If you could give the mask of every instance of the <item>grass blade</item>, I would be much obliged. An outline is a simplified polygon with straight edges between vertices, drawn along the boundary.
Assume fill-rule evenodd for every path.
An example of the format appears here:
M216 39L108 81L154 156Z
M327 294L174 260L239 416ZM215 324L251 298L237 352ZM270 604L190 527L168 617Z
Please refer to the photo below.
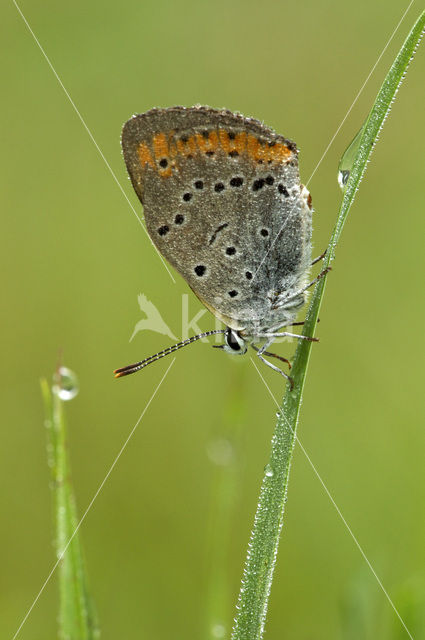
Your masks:
M61 367L55 375L55 384L51 389L46 380L41 380L41 386L45 409L48 438L48 460L51 471L56 528L56 538L55 543L57 557L60 561L58 570L60 599L59 616L59 637L65 640L93 640L99 637L93 603L88 590L87 577L81 544L78 533L72 537L78 524L77 512L71 479L70 467L67 451L67 442L63 400L58 392L61 384L61 372L68 371ZM65 400L73 398L72 392L63 388Z
M272 441L272 450L263 480L240 591L232 640L259 640L263 634L280 534L282 527L290 467L296 436L296 430L305 379L312 343L300 339L295 356L292 371L295 389L291 392L288 386L283 400ZM345 221L366 168L370 155L410 61L421 39L425 26L425 11L415 23L387 75L358 138L358 144L345 186L343 198L324 262L324 268L328 267L334 259L336 249ZM326 278L322 278L316 285L308 311L304 328L304 335L313 336L325 287Z

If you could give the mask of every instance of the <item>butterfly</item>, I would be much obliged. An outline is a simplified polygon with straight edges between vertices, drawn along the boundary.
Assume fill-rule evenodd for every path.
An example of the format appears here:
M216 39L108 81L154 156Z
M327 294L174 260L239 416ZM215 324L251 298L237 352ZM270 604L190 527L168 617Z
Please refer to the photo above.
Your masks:
M222 333L225 344L217 346L232 354L243 355L251 345L259 359L291 381L288 375L265 358L269 355L289 364L288 360L266 350L275 338L286 336L310 340L317 339L279 330L297 324L295 318L305 301L305 293L327 270L310 282L309 276L311 261L312 200L308 190L300 183L297 147L294 143L257 120L229 111L200 106L189 108L176 106L135 115L125 123L122 133L122 146L125 163L134 189L143 206L147 230L156 248L183 277L204 306L226 325L226 329L208 331L191 337L141 361L115 371L116 378L128 375L201 338Z

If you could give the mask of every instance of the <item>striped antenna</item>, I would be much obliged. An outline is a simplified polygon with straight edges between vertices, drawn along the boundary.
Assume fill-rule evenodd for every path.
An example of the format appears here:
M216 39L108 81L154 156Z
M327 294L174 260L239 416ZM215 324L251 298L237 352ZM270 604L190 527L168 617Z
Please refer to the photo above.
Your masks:
M114 373L116 378L122 377L131 374L168 355L179 349L192 343L202 338L225 333L225 329L221 330L212 330L191 337L159 352L141 361L115 370Z

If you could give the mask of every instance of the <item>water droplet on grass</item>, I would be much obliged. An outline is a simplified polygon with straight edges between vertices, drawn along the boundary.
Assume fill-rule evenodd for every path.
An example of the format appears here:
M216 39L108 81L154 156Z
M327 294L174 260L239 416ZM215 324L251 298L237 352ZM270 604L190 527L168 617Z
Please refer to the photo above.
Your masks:
M364 125L363 125L346 149L341 158L338 169L338 182L341 189L344 190L348 181L350 174L359 145L362 134L363 133Z
M66 367L61 366L55 374L54 377L54 384L52 389L54 393L58 395L61 400L66 401L72 400L79 392L78 380L76 374L71 370Z
M272 469L271 465L267 464L264 470L267 477L273 477L274 473L273 468Z

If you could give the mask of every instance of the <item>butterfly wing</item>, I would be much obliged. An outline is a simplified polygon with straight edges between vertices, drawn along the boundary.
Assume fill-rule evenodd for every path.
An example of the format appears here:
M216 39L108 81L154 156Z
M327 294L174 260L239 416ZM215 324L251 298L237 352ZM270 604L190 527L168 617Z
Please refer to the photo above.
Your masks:
M124 126L122 136L124 158L134 188L142 204L148 232L157 248L185 279L207 308L232 328L242 329L257 321L262 327L273 324L273 301L283 292L304 284L310 261L311 212L306 192L299 181L297 150L295 144L253 119L245 118L239 114L202 107L174 107L167 109L154 109L144 114L134 116Z

